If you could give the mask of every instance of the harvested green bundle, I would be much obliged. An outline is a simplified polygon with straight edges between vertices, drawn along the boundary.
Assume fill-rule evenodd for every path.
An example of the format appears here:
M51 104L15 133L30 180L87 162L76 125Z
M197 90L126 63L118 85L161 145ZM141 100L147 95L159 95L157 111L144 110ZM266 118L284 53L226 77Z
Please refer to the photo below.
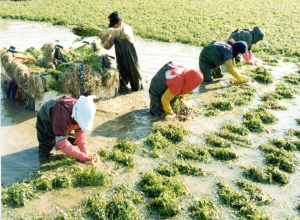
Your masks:
M100 55L95 54L91 54L87 56L86 56L83 61L84 62L87 64L91 65L92 69L95 70L102 70L102 56Z
M32 58L38 59L42 59L43 55L43 51L42 50L36 49L32 47L29 48L24 51L32 55L34 57Z
M42 80L39 75L33 74L31 74L28 80L28 92L32 95L35 100L39 101L43 99L44 95L44 86L42 82Z
M43 52L44 50L44 55L41 61L46 68L49 69L55 69L54 61L55 61L54 55L55 51L55 45L51 42L47 43L46 42L42 48Z
M81 26L77 26L73 27L71 31L76 35L81 37L85 37L96 36L99 34L102 29L96 26L88 25L82 26L84 25L79 25Z
M195 114L198 113L191 108L185 103L184 98L181 97L183 96L177 95L179 96L175 96L175 97L171 102L171 106L175 114L180 115L189 116L193 117L197 115Z
M50 74L48 75L40 76L45 80L46 86L46 91L53 90L57 90L55 91L59 90L58 81Z
M44 68L44 67L41 61L40 60L36 60L36 61L33 62L33 61L26 63L24 63L24 65L30 68L31 67L35 67Z

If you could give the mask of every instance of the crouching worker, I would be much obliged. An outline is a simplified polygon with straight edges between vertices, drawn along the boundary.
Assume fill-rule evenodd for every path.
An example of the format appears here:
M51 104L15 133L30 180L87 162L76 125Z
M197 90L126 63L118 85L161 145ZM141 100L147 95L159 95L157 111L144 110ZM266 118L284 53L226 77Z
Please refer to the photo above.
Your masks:
M248 63L253 64L255 64L255 62L252 58L252 54L251 50L253 45L262 40L263 40L265 34L264 33L258 26L255 26L252 31L248 29L238 30L238 29L231 33L228 39L228 40L233 39L234 39L235 42L240 41L244 41L246 42L248 47L248 51L243 55L244 60ZM238 56L234 59L238 62L240 62L240 56Z
M214 78L222 78L223 74L220 66L225 64L227 71L233 75L237 80L237 84L243 83L242 78L236 67L236 64L234 58L239 55L247 53L247 46L246 42L242 41L235 42L233 41L221 42L216 42L214 41L207 45L203 48L200 54L199 62L200 70L203 73L205 82L212 82Z
M96 112L93 100L94 96L90 96L86 97L82 96L77 100L71 97L63 96L55 100L51 100L45 103L37 115L36 130L37 128L37 136L39 143L39 157L46 157L52 155L51 152L57 143L58 148L67 155L75 158L82 162L90 160L92 159L87 156L87 144L85 131L91 131L93 124L95 113ZM72 144L67 140L69 132L75 130L75 140L80 150L81 151L76 150Z
M99 34L99 38L101 39L103 47L108 50L115 44L115 50L117 66L120 75L119 93L130 91L127 85L129 81L131 86L132 91L138 91L143 89L142 82L141 84L142 78L139 71L140 69L137 55L134 44L134 37L133 32L131 27L123 22L118 12L112 12L108 18L110 22L109 28L102 30Z
M152 79L149 90L150 100L150 113L153 115L159 115L164 112L168 115L175 115L171 107L170 102L176 95L182 94L184 99L184 95L190 92L196 88L201 84L203 80L203 76L198 70L190 69L185 68L181 66L177 66L175 63L169 62L162 67L156 74Z

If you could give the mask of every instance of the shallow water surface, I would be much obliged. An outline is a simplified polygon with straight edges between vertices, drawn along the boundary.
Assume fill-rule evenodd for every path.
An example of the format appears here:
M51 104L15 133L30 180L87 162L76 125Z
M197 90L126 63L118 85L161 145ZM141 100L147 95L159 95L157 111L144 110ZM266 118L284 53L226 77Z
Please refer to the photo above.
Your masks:
M87 134L88 147L89 151L95 151L100 147L111 149L115 142L129 137L141 145L151 131L152 126L161 123L174 123L183 125L193 133L188 137L189 142L204 145L203 134L219 129L219 125L225 121L232 121L241 124L243 115L251 107L257 106L260 102L259 96L266 92L273 91L277 83L285 73L296 71L294 64L280 62L279 66L272 67L272 72L275 77L275 82L271 85L266 86L252 81L250 85L257 89L255 100L246 107L236 107L233 111L223 112L219 116L207 117L201 115L192 120L180 121L176 119L166 119L162 116L152 117L149 113L149 97L148 90L152 76L167 62L171 61L184 66L198 69L198 60L200 48L187 45L151 42L136 38L135 45L139 59L143 81L144 90L119 96L105 101L99 101L95 104L97 110L93 130ZM23 179L40 164L38 158L38 145L35 128L36 113L27 109L22 101L6 98L4 87L1 83L1 180L4 185ZM237 161L230 163L224 163L216 161L209 163L196 163L203 169L212 172L211 176L202 178L196 177L181 176L193 195L202 196L209 194L217 199L215 183L221 178L232 185L236 178L241 178L241 166L265 166L263 154L256 148L261 144L266 143L269 138L283 138L286 130L290 128L299 129L295 119L300 117L299 95L295 99L279 101L288 105L289 111L271 111L280 121L270 125L266 125L268 132L261 134L252 133L248 137L253 143L253 148L237 147L233 149L240 157ZM65 47L73 45L78 46L81 42L73 43L76 38L67 28L55 26L43 23L16 21L0 20L0 47L8 47L12 45L22 51L32 46L39 48L46 42L52 41ZM274 219L282 219L291 216L297 219L297 212L295 204L300 194L299 171L291 175L291 183L284 187L276 185L261 185L263 189L276 199L275 205L266 206L266 210L273 214ZM64 206L66 201L70 201L68 208L79 203L84 197L80 190L73 189L75 197L72 195L72 191L55 194L55 198L47 193L41 195L39 199L30 201L30 205L16 210L19 214L36 213L52 214L54 205ZM155 159L134 154L139 164L135 171L122 168L115 171L113 162L106 162L98 166L99 170L104 170L113 174L115 182L123 183L128 182L137 183L140 179L140 174L149 171L158 166L165 158ZM197 107L199 101L206 101L216 94L221 87L226 88L232 86L225 81L233 77L226 73L223 79L216 80L212 83L204 83L192 92L198 97L187 102ZM233 219L231 209L219 207L222 211L224 219ZM114 48L108 51L104 50L102 52L114 56ZM186 219L186 212L177 218ZM95 38L87 38L90 42ZM170 156L177 155L173 151ZM156 219L151 215L148 219ZM52 211L45 210L43 206Z

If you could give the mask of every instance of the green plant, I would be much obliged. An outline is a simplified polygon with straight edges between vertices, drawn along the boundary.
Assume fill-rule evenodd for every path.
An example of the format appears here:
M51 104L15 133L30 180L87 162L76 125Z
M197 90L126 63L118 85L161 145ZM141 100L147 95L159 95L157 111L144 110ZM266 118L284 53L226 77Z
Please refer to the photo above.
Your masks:
M284 97L275 92L268 92L270 93L265 93L260 96L261 100L265 102L268 101L280 100Z
M154 168L154 172L155 171L162 175L169 176L169 177L171 176L175 176L179 174L178 168L171 165L163 164L161 164L160 167Z
M225 123L221 125L221 129L226 129L234 133L244 136L249 134L249 129L242 125L234 124L236 123Z
M130 156L127 154L123 152L118 149L113 149L113 150L110 154L108 158L114 161L123 166L126 166L130 168L134 168L137 164L137 159L136 161L135 157Z
M174 193L166 192L164 192L158 197L150 199L150 202L148 206L151 211L156 213L160 216L165 218L170 217L172 217L176 215L180 212L181 208L180 204L177 199Z
M262 120L258 117L253 117L252 119L248 120L244 120L243 123L251 132L255 132L260 133L265 131L265 129L262 123Z
M229 141L223 138L217 136L213 134L206 134L205 137L206 143L214 147L225 148L231 147L232 143Z
M295 89L291 87L289 87L285 84L283 83L279 83L276 88L275 90L277 94L281 95L284 98L294 98L296 93L297 93Z
M173 124L169 124L167 125L158 125L153 128L153 132L155 132L155 133L159 132L170 141L174 142L172 143L177 143L182 141L184 138L189 132L189 131L182 126Z
M115 147L119 149L124 152L129 153L134 153L139 147L139 145L133 143L127 139L125 139L121 140L122 141L116 143Z
M267 163L273 165L273 166L277 166L279 169L289 173L292 173L296 171L297 169L293 162L292 162L288 159L282 156L277 156L272 153L270 153L266 155L266 159Z
M108 202L106 212L106 219L130 219L134 220L136 219L140 219L140 217L132 200L122 193L118 193L114 195L113 196L112 200Z
M300 124L300 118L296 118L296 120L298 124L299 126Z
M155 132L157 133L151 133L147 138L145 142L147 144L150 146L150 149L163 149L169 146L170 144L170 143L167 138L163 136L160 132Z
M177 157L184 159L191 159L201 161L206 161L209 157L209 155L207 149L203 147L199 147L191 145L188 145L185 149L179 150L177 153Z
M33 190L30 186L23 183L13 183L11 187L7 188L1 188L1 201L2 205L6 205L7 204L15 206L25 206L26 201L34 198L35 194Z
M221 149L209 149L209 153L215 158L219 160L225 160L223 161L234 160L238 158L238 157L235 152L231 151L233 150Z
M237 179L236 184L239 188L244 190L249 193L250 197L251 200L255 202L259 205L269 205L273 203L274 203L275 200L268 194L261 189L258 185L252 182L245 180L238 180Z
M199 219L211 220L215 219L219 219L219 213L218 213L216 205L210 200L206 198L198 198L194 203L189 206L189 210L193 213L191 214L193 217L197 217Z
M236 144L242 146L246 146L246 147L253 144L252 143L252 142L246 138L243 137L238 134L231 133L230 131L223 129L225 130L217 131L215 133L216 135L227 140L231 141Z
M266 84L270 84L273 83L273 78L272 74L269 70L264 67L258 67L252 71L253 73L251 74L253 78L259 82Z
M47 177L44 175L40 176L38 179L37 178L34 182L35 187L41 190L43 190L47 191L52 189L52 180L48 177Z
M243 175L247 178L253 181L263 183L271 183L272 181L272 174L265 172L265 170L261 168L258 168L251 166L247 167L242 167L243 169Z
M105 172L97 171L95 166L91 168L87 168L82 171L76 171L74 174L74 176L76 180L76 184L79 186L104 186L108 181L108 174Z
M83 203L85 206L87 210L87 214L93 219L102 220L108 219L106 217L106 203L104 195L98 192L97 192L92 195L89 196Z
M203 169L191 164L192 163L187 162L184 160L176 160L172 162L172 166L173 165L178 168L178 171L182 174L197 176L206 176L210 173L207 171L203 170Z
M73 182L71 176L70 176L66 174L58 174L52 181L53 188L68 188L72 186Z

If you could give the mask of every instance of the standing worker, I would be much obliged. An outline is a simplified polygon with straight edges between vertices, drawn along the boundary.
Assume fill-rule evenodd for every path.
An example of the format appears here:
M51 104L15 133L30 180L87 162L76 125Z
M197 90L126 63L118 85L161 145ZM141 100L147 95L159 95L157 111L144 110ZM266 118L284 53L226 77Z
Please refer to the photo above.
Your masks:
M227 71L233 75L237 80L237 84L243 83L242 78L237 69L234 59L237 55L244 54L247 52L247 46L246 42L242 41L235 42L231 41L223 42L219 42L213 41L202 49L199 60L200 71L203 73L205 82L212 82L214 78L222 78L223 74L220 66L225 64Z
M141 81L142 80L141 76L139 72L139 66L137 54L134 45L134 37L133 32L131 27L123 22L118 12L112 12L108 18L110 22L108 29L105 29L100 32L99 36L105 49L110 49L115 44L115 51L116 55L117 67L120 73L120 81L119 92L125 92L130 90L127 85L129 81L131 86L132 91L138 91L143 89Z
M37 128L37 136L39 143L39 157L47 157L53 155L51 153L56 143L59 149L69 156L75 157L82 162L90 160L92 159L87 156L87 144L85 131L91 131L96 110L93 100L94 96L90 96L86 97L82 96L77 100L70 97L64 96L55 100L51 100L45 103L37 115L36 130ZM67 140L69 132L75 130L75 140L80 150L80 152L74 148L74 146Z
M238 30L238 29L231 33L231 34L227 40L234 39L235 42L240 41L244 41L246 42L248 47L248 51L243 55L244 60L248 63L252 64L256 63L252 60L252 54L251 50L253 45L262 40L263 40L265 34L264 33L258 26L255 26L252 31L248 29ZM237 57L236 57L236 61L239 62L241 58Z
M196 88L201 84L203 80L203 76L198 70L190 69L185 68L181 66L177 66L175 63L169 62L164 65L156 74L152 79L149 90L150 100L150 113L153 115L159 115L164 112L168 115L175 115L170 105L170 101L177 95L182 94L184 100L184 95L192 91Z

